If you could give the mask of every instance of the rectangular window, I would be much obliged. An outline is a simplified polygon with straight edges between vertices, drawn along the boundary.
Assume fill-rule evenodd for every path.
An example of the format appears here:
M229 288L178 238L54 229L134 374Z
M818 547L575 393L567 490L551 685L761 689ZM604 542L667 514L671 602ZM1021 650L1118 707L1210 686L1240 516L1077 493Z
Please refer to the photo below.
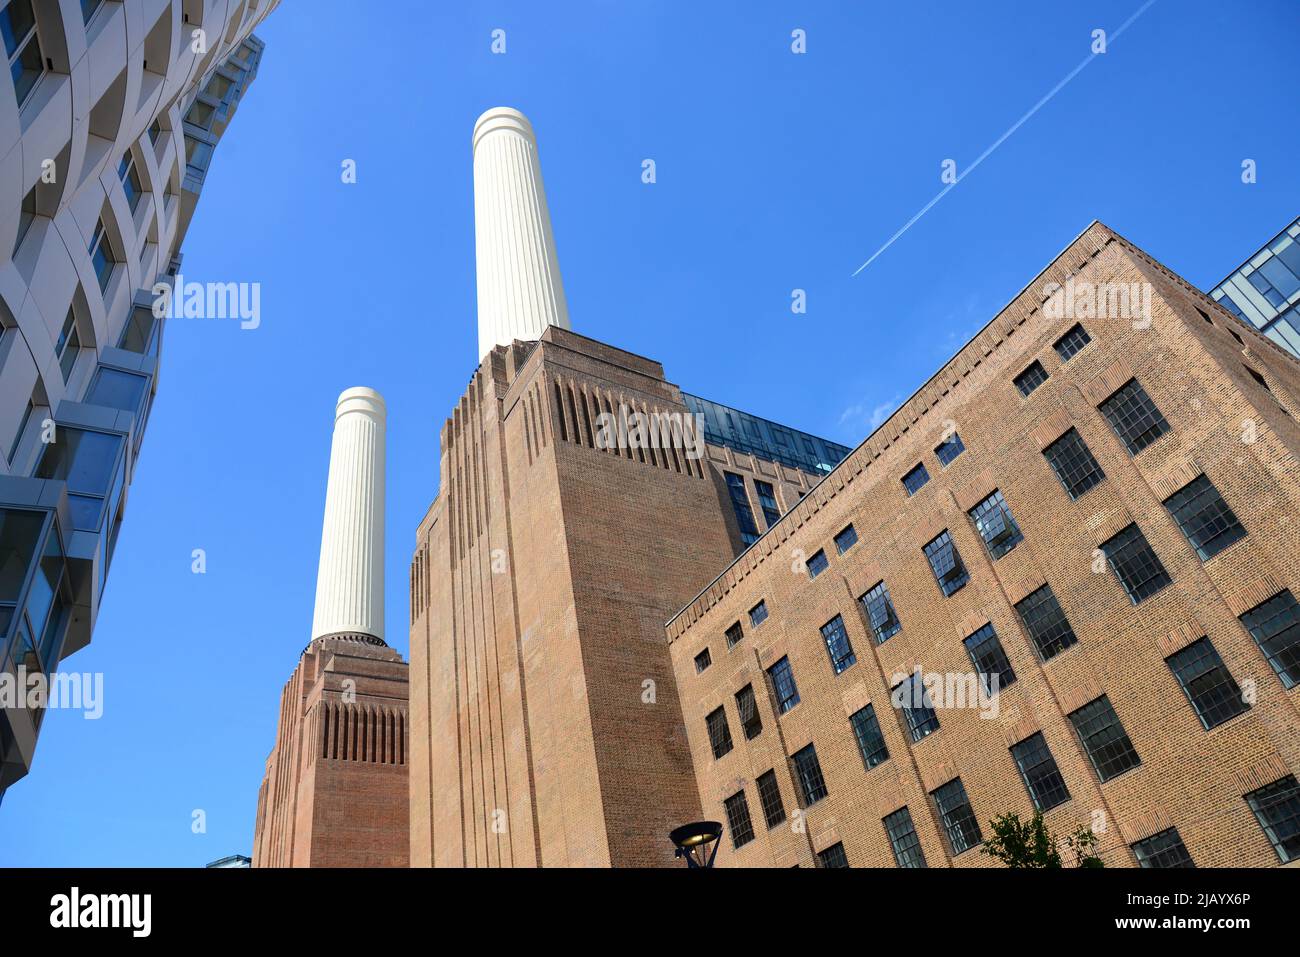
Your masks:
M1015 681L1016 677L998 637L991 624L986 624L964 640L964 644L976 671L988 692L994 694Z
M1098 484L1105 478L1105 474L1076 430L1072 428L1043 450L1043 454L1072 500L1076 500L1086 492Z
M1141 762L1107 696L1103 695L1067 716L1071 722L1101 781L1107 781L1125 771L1138 766Z
M214 107L197 99L191 106L185 116L185 121L206 131L210 129L215 112Z
M850 716L850 722L865 768L869 770L887 760L889 756L880 726L872 705L870 703Z
M840 531L834 538L834 542L836 546L838 554L844 554L858 542L858 536L854 527L851 523Z
M937 457L943 465L949 464L964 451L964 445L958 433L953 432L951 436L943 440L934 450Z
M1134 522L1100 546L1116 576L1135 606L1171 583L1171 579L1154 551L1148 543L1138 526Z
M749 616L751 623L751 627L757 627L763 623L768 617L768 611L764 600L758 603L749 610Z
M80 348L80 341L73 310L70 308L56 343L55 352L59 362L63 380L66 385L75 366Z
M738 524L743 544L747 546L751 545L759 539L759 533L742 476L734 473L724 472L733 508Z
M885 583L881 581L859 599L867 615L878 644L882 644L902 628Z
M14 459L16 455L26 431L32 415L35 410L35 404L30 398L13 439L7 455L7 459L11 467L14 465Z
M756 479L754 483L758 494L761 508L767 527L771 528L780 519L781 515L775 496L773 487L770 483Z
M842 842L839 842L817 853L818 867L829 869L836 868L850 868Z
M992 559L997 560L1013 549L1024 538L999 489L992 493L968 512L985 544Z
M162 135L162 128L159 120L155 119L148 129L148 134L152 145L156 146Z
M841 615L837 615L832 620L821 627L821 632L830 657L833 670L837 676L856 663L856 658Z
M706 717L706 723L714 759L719 759L733 749L733 743L724 709L720 706Z
M814 579L820 574L828 568L829 563L824 550L819 550L807 560L806 565L807 571L810 579Z
M694 660L697 673L701 673L711 665L711 656L708 648L704 648L700 653L695 656Z
M979 845L982 841L982 836L968 797L960 778L955 778L930 793L933 799L954 856Z
M1015 607L1030 637L1041 660L1046 661L1077 643L1077 637L1049 585L1044 585L1017 603Z
M89 24L92 18L103 2L103 0L80 0L84 24Z
M745 794L742 790L724 800L724 806L734 849L739 849L754 839L754 832Z
M1205 729L1210 729L1249 709L1240 689L1208 637L1203 637L1165 660L1170 667Z
M59 424L59 442L47 445L34 477L66 481L68 486L68 502L74 528L99 532L105 506L105 500L115 479L120 483L122 468L119 455L123 439L120 435L67 427Z
M1054 348L1063 363L1069 360L1080 351L1092 340L1081 324L1076 324L1054 343Z
M732 648L743 639L744 635L741 623L737 621L727 628L725 635L726 645L728 649Z
M923 464L918 464L903 476L902 481L909 496L913 495L930 480L928 472Z
M86 403L129 412L138 417L142 416L149 380L147 376L100 366L84 399Z
M810 743L792 756L795 773L795 778L799 786L803 807L809 807L826 797L828 793L814 746Z
M1202 561L1206 560L1247 535L1237 517L1208 478L1203 474L1165 500L1164 504Z
M45 60L39 41L31 0L12 0L0 13L0 34L2 34L19 110L24 104L45 71Z
M1070 796L1056 763L1040 731L1011 747L1011 753L1036 810L1044 812L1069 800Z
M901 868L926 868L926 861L909 811L906 806L884 818L882 822L889 838L897 865Z
M1169 425L1162 414L1136 379L1131 379L1098 407L1131 455L1136 455L1169 430Z
M1035 361L1014 379L1014 383L1022 396L1027 397L1040 385L1048 379L1048 375L1039 361Z
M134 308L125 325L118 344L119 348L139 354L153 356L157 355L158 338L156 334L159 324L150 308Z
M931 696L917 672L910 675L891 690L891 701L895 707L902 710L913 742L919 741L938 730L940 726Z
M102 292L106 290L117 261L106 233L102 219L97 222L88 251Z
M1242 623L1264 654L1285 688L1290 689L1300 683L1300 606L1289 590L1284 590L1240 617Z
M796 684L792 672L788 657L783 657L766 671L771 680L779 714L784 714L797 705L800 700Z
M212 144L201 141L186 133L184 137L187 167L201 173L208 168L214 148Z
M762 722L758 711L755 694L752 685L748 684L735 694L735 698L740 721L747 740L751 740L760 735L762 731Z
M1300 859L1300 785L1294 775L1289 775L1274 783L1245 795L1245 799L1280 859L1285 864Z
M941 534L925 545L924 552L929 561L938 584L945 596L950 596L963 587L969 580L969 574L962 561L948 530L944 530Z
M757 777L757 783L766 825L769 830L777 826L787 820L776 776L772 769Z
M1170 828L1130 846L1141 868L1151 869L1172 868L1190 868L1195 866L1176 828Z
M19 224L11 258L16 254L31 227L34 223L37 215L37 187L33 186L24 197L20 209Z
M133 155L128 151L123 157L119 165L119 174L128 205L133 214L136 210L143 195L143 190Z

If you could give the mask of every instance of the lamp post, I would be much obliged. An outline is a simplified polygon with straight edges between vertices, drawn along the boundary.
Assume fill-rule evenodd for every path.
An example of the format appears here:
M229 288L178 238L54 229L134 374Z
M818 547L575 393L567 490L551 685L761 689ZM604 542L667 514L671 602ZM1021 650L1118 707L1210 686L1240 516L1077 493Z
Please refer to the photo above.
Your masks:
M688 868L709 868L713 867L722 830L722 823L714 821L701 821L684 825L673 830L669 836L675 847L675 857L685 857Z

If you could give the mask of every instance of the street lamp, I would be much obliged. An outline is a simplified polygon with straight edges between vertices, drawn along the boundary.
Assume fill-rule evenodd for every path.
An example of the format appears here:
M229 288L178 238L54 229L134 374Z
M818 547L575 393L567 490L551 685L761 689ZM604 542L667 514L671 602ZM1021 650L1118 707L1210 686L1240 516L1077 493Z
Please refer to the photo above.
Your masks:
M722 830L722 823L714 821L702 821L684 825L673 830L669 836L676 848L675 857L685 857L688 868L712 868Z

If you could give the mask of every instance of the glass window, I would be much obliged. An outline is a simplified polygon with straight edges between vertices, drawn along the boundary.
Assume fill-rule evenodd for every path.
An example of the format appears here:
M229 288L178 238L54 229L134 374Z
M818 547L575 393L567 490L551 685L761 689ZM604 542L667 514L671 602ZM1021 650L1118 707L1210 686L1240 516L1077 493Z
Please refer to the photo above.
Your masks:
M914 672L891 690L891 701L897 709L902 710L912 741L916 742L939 730L940 726L929 690L920 679L920 675Z
M74 313L70 307L55 346L55 352L59 362L63 380L66 385L74 368L80 347L80 340L76 325Z
M824 550L819 550L807 560L806 567L810 579L814 579L820 574L828 568L829 563Z
M1100 779L1104 782L1131 768L1138 766L1141 762L1107 696L1104 695L1068 715Z
M1023 599L1015 606L1041 660L1047 661L1078 641L1066 616L1049 586L1044 585Z
M724 807L732 839L733 847L737 849L754 840L754 832L745 794L742 790L724 800Z
M991 624L986 624L963 641L976 671L979 675L989 693L993 694L1014 682L1016 677L998 637Z
M142 408L149 381L148 377L100 366L84 401L88 403L133 413L138 416Z
M1091 341L1091 337L1080 324L1076 324L1054 344L1054 348L1063 363L1069 360Z
M1023 540L1023 536L1009 509L1000 491L996 490L968 512L991 557L996 560L1004 556Z
M1035 361L1014 379L1014 383L1022 395L1027 397L1040 385L1048 379L1048 375L1039 361Z
M1149 869L1170 868L1189 868L1195 866L1176 828L1170 828L1130 846L1140 867Z
M134 213L138 207L143 194L143 190L133 155L129 152L123 156L119 166L119 176L122 182L125 195L130 209Z
M765 601L761 601L749 610L749 616L751 623L751 627L757 627L763 623L768 617L768 611L766 607Z
M741 623L737 621L727 628L725 634L726 645L728 649L732 648L736 644L743 639L744 635Z
M968 797L960 778L956 778L931 792L934 802L954 856L972 848L982 843L982 836Z
M1070 795L1041 732L1035 734L1013 746L1010 751L1036 809L1044 812L1070 799Z
M217 72L212 78L204 91L218 100L223 100L233 84L231 80Z
M724 472L725 477L743 543L747 546L751 545L759 539L759 533L745 487L744 478L736 473Z
M119 453L122 436L61 426L57 430L58 441L46 446L35 477L67 481L70 507L75 528L93 531L99 531L104 508L104 498L116 474L121 471Z
M934 449L935 454L943 465L949 464L964 451L964 445L958 433L954 432Z
M210 129L214 113L214 107L200 100L196 100L189 109L185 117L186 122L205 130Z
M883 818L882 822L889 838L897 865L901 868L925 868L927 864L908 808L906 806Z
M747 740L752 740L762 733L762 722L758 711L755 694L751 683L747 685L735 694L735 698L739 717Z
M850 722L865 768L869 770L887 760L889 755L877 717L871 704L867 705L850 716Z
M771 528L780 518L781 514L777 504L773 487L770 483L755 479L755 487L758 493L761 508L767 527Z
M1105 478L1105 474L1076 430L1072 428L1043 450L1043 454L1072 500L1076 500Z
M1213 727L1249 709L1237 684L1207 636L1203 637L1165 660L1170 667L1205 729Z
M821 632L830 657L833 670L836 675L841 674L857 661L841 615L837 615L832 620L821 627Z
M1230 545L1246 536L1246 532L1234 513L1226 504L1221 495L1206 476L1202 475L1163 502L1201 559L1207 560Z
M769 830L786 821L786 816L776 776L772 769L757 777L757 783L766 824Z
M906 489L909 496L913 495L929 481L929 475L923 464L919 464L903 476L902 481Z
M25 410L11 444L7 457L12 468L15 457L36 407L34 402L29 399Z
M103 3L103 0L81 0L81 7L84 23L88 24L95 13Z
M1135 605L1161 590L1173 581L1135 522L1101 545L1103 551L1114 573Z
M20 209L19 225L11 257L16 254L29 230L34 223L37 213L37 189L34 185L23 199Z
M96 225L89 248L89 254L102 292L106 290L117 261L110 243L102 219Z
M1131 455L1136 455L1169 430L1169 425L1162 414L1136 379L1132 379L1099 406L1100 410Z
M969 574L962 561L949 532L945 529L941 534L924 546L924 552L929 561L937 582L945 596L950 596L963 587L969 580Z
M207 170L213 151L213 145L196 139L188 134L185 134L184 138L186 153L186 160L187 166L199 171Z
M850 868L842 841L837 843L817 853L818 866L825 869Z
M705 718L713 755L716 760L733 750L733 743L724 709L720 706Z
M153 356L157 356L157 332L158 321L150 309L137 308L132 311L124 328L118 347L138 354Z
M45 59L41 48L31 0L12 0L0 13L0 34L3 38L18 105L21 108L45 71Z
M711 665L711 656L708 648L704 648L700 653L695 656L694 660L697 673L701 673Z
M1274 783L1245 795L1245 799L1283 864L1300 859L1300 785L1292 774Z
M878 644L882 644L902 628L885 583L882 581L858 599L865 610Z
M800 699L788 657L783 657L767 670L772 683L779 713L786 713L798 704Z
M795 778L798 783L804 807L809 807L826 797L828 793L822 774L814 746L810 743L792 756L795 773Z
M1240 620L1264 654L1285 688L1289 689L1300 683L1300 606L1289 590L1284 590L1241 616Z
M45 521L46 513L42 511L6 508L0 508L0 640L6 635L36 550ZM3 658L3 644L0 644L0 658Z
M151 143L156 146L158 141L162 134L162 129L160 121L155 119L148 129L148 133Z
M834 542L836 546L838 554L844 554L857 543L858 537L853 525L851 524L840 531L834 538Z

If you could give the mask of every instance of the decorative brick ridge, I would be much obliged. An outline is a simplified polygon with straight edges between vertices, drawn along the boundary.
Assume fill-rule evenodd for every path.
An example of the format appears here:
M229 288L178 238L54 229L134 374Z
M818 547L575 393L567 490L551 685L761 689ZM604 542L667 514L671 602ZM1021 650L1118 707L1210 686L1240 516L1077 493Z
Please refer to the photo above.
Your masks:
M1012 722L1004 724L1003 728L1004 738L1009 748L1030 737L1041 730L1041 724L1034 715L1025 715Z
M1058 693L1058 699L1062 712L1068 715L1101 696L1104 692L1098 682L1092 677L1084 677L1077 681L1073 686L1061 689Z
M1123 505L1118 505L1094 514L1085 521L1085 526L1090 530L1092 540L1096 546L1099 546L1135 521L1131 513Z
M990 619L987 613L977 608L963 616L956 624L956 631L959 638L964 639L973 634L986 624L990 624Z
M753 783L750 779L743 777L739 777L718 783L715 787L714 799L717 804L722 804L724 800L738 792L749 788Z
M854 601L883 580L883 571L879 561L873 558L867 558L861 560L856 567L844 576L845 587L850 597Z
M815 835L810 835L813 846L819 854L835 844L842 842L842 838L838 830L836 821L832 818L824 822Z
M1203 625L1192 616L1186 622L1157 639L1157 646L1162 657L1167 658L1206 635L1207 631Z
M1083 392L1091 404L1095 406L1099 405L1136 375L1126 360L1122 359L1117 359L1110 364L1107 369L1083 386Z
M1295 772L1287 764L1280 754L1275 752L1267 758L1234 774L1234 780L1240 793L1244 795L1258 789L1269 785Z
M959 776L959 771L957 767L952 761L948 760L928 769L921 769L921 776L924 789L927 793L933 792L937 788Z
M388 647L383 639L368 634L352 632L338 632L316 637L304 648L300 655L305 655L315 647L319 650L318 642L333 641L368 645L378 647Z
M1201 465L1190 455L1170 464L1157 476L1152 477L1149 481L1155 495L1162 502L1205 472Z
M1003 582L1003 589L1008 602L1014 606L1024 599L1047 584L1045 576L1035 567L1032 575L1020 576L1012 580Z
M759 666L765 671L788 654L789 638L781 637L766 644L758 653Z
M904 782L896 777L891 779L884 779L879 783L876 798L877 814L881 819L907 805L907 801L904 795Z
M1053 443L1075 424L1067 408L1061 407L1041 420L1039 424L1030 432L1031 436L1041 450Z
M986 469L976 475L954 494L954 499L959 510L965 514L977 504L998 488L996 481L990 472Z
M1239 617L1280 592L1285 588L1272 574L1266 574L1247 585L1235 593L1225 596L1225 601L1234 616Z
M870 693L863 682L859 681L842 692L842 703L846 714L851 715L862 709L871 702Z
M1163 808L1157 807L1129 820L1117 822L1121 836L1126 844L1131 845L1173 827L1174 823Z

